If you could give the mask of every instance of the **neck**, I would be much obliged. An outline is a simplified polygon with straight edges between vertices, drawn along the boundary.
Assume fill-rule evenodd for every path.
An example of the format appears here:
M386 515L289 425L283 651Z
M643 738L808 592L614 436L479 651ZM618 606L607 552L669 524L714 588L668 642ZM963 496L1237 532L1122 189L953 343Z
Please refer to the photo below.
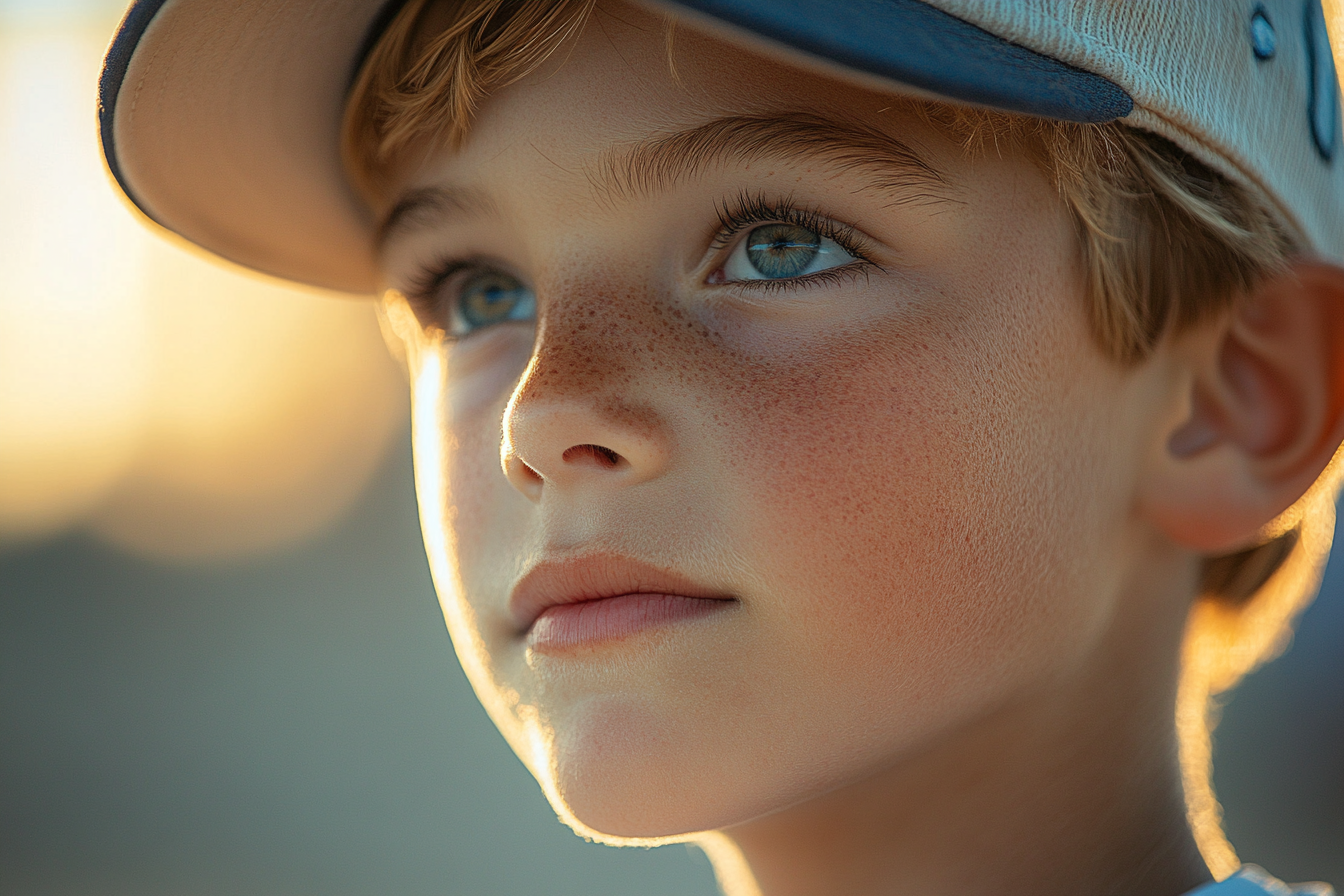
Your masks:
M1074 896L1177 896L1211 879L1187 825L1177 754L1174 705L1185 604L1178 602L1176 619L1153 618L1152 607L1117 621L1086 667L927 746L923 751L855 784L723 832L725 839L707 849L729 896L801 896L903 894Z

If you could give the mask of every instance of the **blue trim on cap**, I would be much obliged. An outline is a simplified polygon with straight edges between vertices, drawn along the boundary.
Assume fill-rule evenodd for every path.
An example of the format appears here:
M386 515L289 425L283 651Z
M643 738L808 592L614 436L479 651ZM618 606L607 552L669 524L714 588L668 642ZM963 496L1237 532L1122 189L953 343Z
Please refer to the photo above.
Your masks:
M1312 137L1319 154L1327 163L1332 161L1339 140L1340 122L1339 86L1323 10L1319 0L1307 0L1304 12L1308 69L1308 115Z
M823 2L782 2L778 0L669 0L673 5L696 11L783 44L862 72L881 76L952 99L1020 113L1082 123L1103 123L1124 117L1133 110L1133 99L1113 81L1010 42L918 0L827 0Z
M132 57L150 23L167 0L136 0L128 9L114 36L108 51L99 77L97 110L100 143L107 166L121 190L134 205L148 217L153 218L138 200L123 176L117 156L113 133L117 101Z

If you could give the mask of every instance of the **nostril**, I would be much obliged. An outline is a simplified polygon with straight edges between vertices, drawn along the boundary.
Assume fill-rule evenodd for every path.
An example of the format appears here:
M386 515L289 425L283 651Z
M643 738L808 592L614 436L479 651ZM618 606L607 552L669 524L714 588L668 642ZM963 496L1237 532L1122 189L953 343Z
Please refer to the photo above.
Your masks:
M591 444L583 444L570 447L563 453L562 458L566 463L573 463L590 462L604 469L612 469L620 465L623 459L617 452L603 446Z

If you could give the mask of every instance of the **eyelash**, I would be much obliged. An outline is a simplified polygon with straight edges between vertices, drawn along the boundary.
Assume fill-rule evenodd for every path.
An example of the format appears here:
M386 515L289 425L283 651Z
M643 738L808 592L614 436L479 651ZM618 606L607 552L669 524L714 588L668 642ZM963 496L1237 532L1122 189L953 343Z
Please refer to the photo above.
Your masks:
M758 225L770 223L785 223L805 228L833 241L855 258L854 262L808 275L785 279L736 281L725 285L735 288L772 291L797 287L801 284L818 285L844 282L880 267L869 258L868 242L853 226L840 224L816 210L796 205L790 196L773 201L758 193L754 194L743 191L731 200L726 200L716 209L719 226L709 246L719 254L733 247L738 237ZM721 260L716 270L723 266Z
M405 291L406 297L421 301L428 301L445 281L455 274L473 264L470 260L450 258L441 258L421 268L412 275Z
M422 327L441 326L442 309L438 307L435 298L441 286L454 275L475 266L487 263L484 259L444 257L429 263L412 274L402 293Z

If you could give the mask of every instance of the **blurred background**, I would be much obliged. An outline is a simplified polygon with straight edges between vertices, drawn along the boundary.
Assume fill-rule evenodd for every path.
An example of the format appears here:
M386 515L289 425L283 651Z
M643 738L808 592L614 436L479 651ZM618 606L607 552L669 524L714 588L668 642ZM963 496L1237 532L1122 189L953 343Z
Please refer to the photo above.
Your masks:
M383 348L371 305L281 286L217 265L141 227L111 188L98 159L93 102L98 63L123 5L115 0L0 0L0 363L0 891L9 896L296 894L712 894L709 863L685 846L623 851L584 843L556 821L537 788L483 715L457 665L438 611L421 547L411 480L405 383ZM1233 841L1243 856L1290 880L1344 878L1344 565L1340 557L1287 655L1249 679L1226 708L1217 740L1216 779ZM1344 33L1337 4L1326 4L1336 34Z

